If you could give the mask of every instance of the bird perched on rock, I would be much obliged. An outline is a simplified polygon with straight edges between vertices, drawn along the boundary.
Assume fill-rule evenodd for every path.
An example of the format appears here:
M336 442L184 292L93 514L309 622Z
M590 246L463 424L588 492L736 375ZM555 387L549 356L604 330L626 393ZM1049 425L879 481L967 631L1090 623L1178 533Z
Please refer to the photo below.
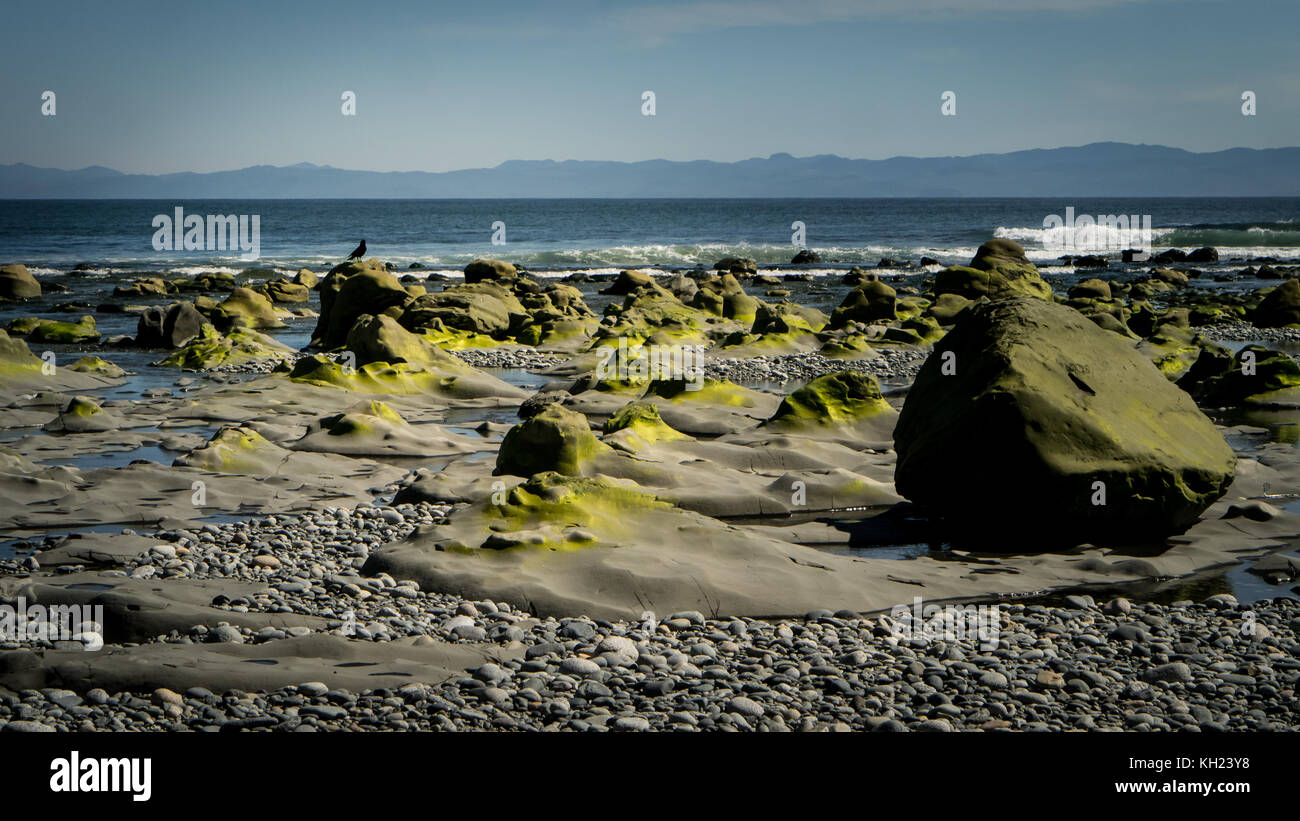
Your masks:
M359 245L351 254L347 259L350 260L360 258L364 256L366 252L366 243L364 239L362 239Z

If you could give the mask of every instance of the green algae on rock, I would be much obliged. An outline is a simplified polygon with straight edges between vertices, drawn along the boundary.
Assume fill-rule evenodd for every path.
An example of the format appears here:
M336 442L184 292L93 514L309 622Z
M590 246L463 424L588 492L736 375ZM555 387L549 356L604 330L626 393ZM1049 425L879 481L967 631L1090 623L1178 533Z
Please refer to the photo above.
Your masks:
M61 344L73 344L97 341L100 337L94 317L90 315L84 315L76 323L44 319L40 320L30 327L27 336L31 342Z
M119 366L97 356L89 355L81 357L68 369L80 373L91 373L114 378L124 376L127 372Z
M282 278L271 280L257 290L274 304L288 304L305 303L309 300L310 286Z
M954 293L939 294L934 301L926 309L924 315L934 319L940 326L950 326L955 323L959 315L972 304L973 300Z
M664 422L658 408L651 403L636 401L628 404L613 415L605 424L603 428L606 440L615 447L630 451L640 450L646 445L664 441L672 441L690 439L688 435L676 430Z
M704 378L695 380L679 379L658 379L651 382L642 397L647 399L658 398L676 402L683 402L720 405L728 407L749 408L757 407L765 395L725 379Z
M312 346L330 350L342 345L357 318L364 314L377 315L395 309L400 310L412 297L394 275L387 271L385 264L375 258L343 263L334 267L318 285L321 309L312 338Z
M790 429L817 426L850 425L885 414L893 416L893 408L884 400L875 376L855 371L838 371L815 378L783 399L777 410L765 425L769 427Z
M511 280L518 277L518 271L513 264L497 260L479 258L472 261L463 269L464 279L467 284L471 284L482 281L494 281Z
M211 313L212 324L222 331L229 331L236 328L256 330L279 328L285 327L270 300L263 294L246 287L236 287L227 299L218 305Z
M1044 547L1098 540L1144 540L1180 532L1194 523L1202 511L1225 492L1234 475L1236 458L1224 439L1186 393L1164 378L1148 359L1115 334L1107 333L1072 309L1036 298L1015 297L974 305L941 342L921 370L906 400L895 431L897 488L901 494L965 529L964 534L1000 541L1009 548L1040 542Z
M540 412L510 429L500 445L494 475L506 474L527 477L545 471L553 471L570 476L586 476L591 470L590 460L599 454L610 452L611 448L596 437L584 415L557 404L550 404Z
M74 396L57 417L42 428L48 432L69 433L89 433L115 430L121 426L121 420L103 409L98 399L90 396Z
M1194 396L1204 403L1219 406L1227 405L1260 408L1300 408L1300 364L1286 354L1251 344L1241 349L1228 362L1222 354L1214 361L1219 365L1218 372L1192 388ZM1211 369L1208 362L1204 370Z
M428 394L459 399L472 399L490 397L523 398L524 391L462 364L455 369L376 361L353 369L324 356L318 355L300 358L289 372L289 379L319 387L336 388L365 394L386 395Z
M609 480L565 475L558 472L546 471L532 476L525 482L507 491L503 504L494 504L490 498L485 505L489 513L499 517L514 530L543 526L566 529L563 542L581 544L596 541L591 533L573 532L577 528L595 528L605 533L635 527L624 517L631 510L668 510L671 506L647 493L613 484ZM490 535L484 546L494 547L507 546L502 544L493 545Z
M1300 279L1290 279L1267 293L1251 315L1252 322L1258 327L1271 328L1300 325Z
M0 329L0 369L7 371L21 372L40 371L42 364L42 360L31 352L30 348L22 339L11 337L7 331Z
M471 372L471 368L458 359L422 337L408 331L391 317L383 315L376 316L362 313L349 331L346 340L346 347L356 354L358 367L375 362L402 363L459 372Z
M888 322L897 318L897 291L887 284L876 279L869 279L864 281L848 294L831 316L830 327L834 329L841 328L852 321L868 324Z
M969 266L954 266L939 272L936 276L933 290L937 294L954 293L974 300L983 295L992 299L1018 295L1032 296L1047 300L1052 297L1051 286L1041 278L1035 265L1027 259L1021 246L1010 239L993 239L981 245Z
M158 363L163 366L178 367L187 370L208 370L221 366L276 359L283 359L296 353L293 349L269 336L250 329L236 327L223 336L211 323L203 323L196 337Z

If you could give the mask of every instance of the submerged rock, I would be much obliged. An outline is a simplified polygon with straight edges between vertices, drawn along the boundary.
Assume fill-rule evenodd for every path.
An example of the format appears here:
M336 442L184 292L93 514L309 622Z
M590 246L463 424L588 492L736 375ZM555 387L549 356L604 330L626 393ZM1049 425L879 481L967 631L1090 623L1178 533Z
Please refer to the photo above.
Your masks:
M1106 332L1070 308L1035 298L1018 297L974 305L938 345L909 392L895 431L897 489L910 500L928 506L971 535L996 538L1008 545L1078 543L1094 540L1139 541L1183 531L1226 490L1234 475L1236 458L1220 434L1189 397L1120 336Z

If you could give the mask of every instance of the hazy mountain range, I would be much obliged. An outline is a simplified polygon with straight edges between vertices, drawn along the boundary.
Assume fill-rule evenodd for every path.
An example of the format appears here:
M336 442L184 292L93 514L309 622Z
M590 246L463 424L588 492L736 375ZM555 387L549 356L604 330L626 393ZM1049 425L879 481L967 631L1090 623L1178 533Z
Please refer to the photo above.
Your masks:
M264 165L213 173L125 174L99 165L72 171L34 167L23 163L0 166L0 198L122 198L126 199L287 198L798 197L1030 197L1087 196L1300 196L1300 147L1258 150L1242 148L1200 154L1163 146L1105 142L1082 146L957 157L857 159L826 155L798 158L783 154L734 162L653 160L638 162L511 160L494 167L444 172L383 172L348 170L305 163L282 167Z

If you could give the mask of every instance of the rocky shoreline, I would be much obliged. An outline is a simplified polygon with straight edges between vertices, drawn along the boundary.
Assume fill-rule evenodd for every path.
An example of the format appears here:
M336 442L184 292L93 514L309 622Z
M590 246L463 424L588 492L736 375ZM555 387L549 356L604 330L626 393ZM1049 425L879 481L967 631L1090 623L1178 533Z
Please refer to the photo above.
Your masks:
M1294 279L1251 294L1197 292L1183 270L1055 288L1011 241L993 240L970 261L910 282L855 269L829 297L819 283L771 281L740 259L669 278L631 270L592 285L537 281L500 260L477 260L441 291L399 280L375 259L242 286L232 277L198 284L227 294L140 310L136 338L101 339L94 321L15 316L0 339L0 373L14 398L1 409L0 487L14 500L1 525L31 552L0 560L0 603L102 607L105 647L92 655L70 640L0 642L0 730L622 730L785 731L1297 730L1300 604L1288 595L1238 602L1219 588L1190 602L1094 601L1082 592L1193 576L1247 563L1280 593L1300 572L1300 517L1288 507L1300 488L1291 416L1300 405L1300 367L1286 349L1300 334L1300 289ZM916 635L896 604L996 611L997 635ZM155 278L116 288L123 300L163 298L187 284ZM694 375L667 368L688 349L704 351ZM9 265L5 276L41 300L41 285ZM1216 425L1199 408L1232 409L1233 426ZM828 311L794 300L804 286ZM117 350L145 380L112 362ZM1232 352L1213 340L1253 344Z
M152 693L44 688L0 696L0 732L97 731L431 731L492 730L559 731L859 731L896 732L1011 731L1287 731L1300 726L1296 695L1300 606L1287 598L1246 608L1224 594L1202 603L1136 604L1117 598L1099 607L1087 596L1072 597L1069 607L1003 604L997 647L975 641L900 639L891 617L822 611L797 620L709 619L694 611L636 624L584 619L534 620L502 603L440 601L437 610L455 613L444 620L471 641L494 635L515 656L474 666L452 681L356 691L312 681L268 691L157 688ZM270 641L265 632L253 635L226 627L158 638L170 643ZM371 636L382 642L387 628Z
M743 384L766 383L778 384L795 381L805 382L820 376L846 370L853 370L874 375L881 379L903 379L913 377L928 354L915 350L883 350L878 358L867 360L845 361L828 358L815 353L793 354L773 356L759 355L746 358L727 358L708 356L704 359L703 373L706 378L730 381ZM509 369L542 369L556 367L568 361L568 357L525 350L490 350L469 349L454 352L456 356L474 367Z

